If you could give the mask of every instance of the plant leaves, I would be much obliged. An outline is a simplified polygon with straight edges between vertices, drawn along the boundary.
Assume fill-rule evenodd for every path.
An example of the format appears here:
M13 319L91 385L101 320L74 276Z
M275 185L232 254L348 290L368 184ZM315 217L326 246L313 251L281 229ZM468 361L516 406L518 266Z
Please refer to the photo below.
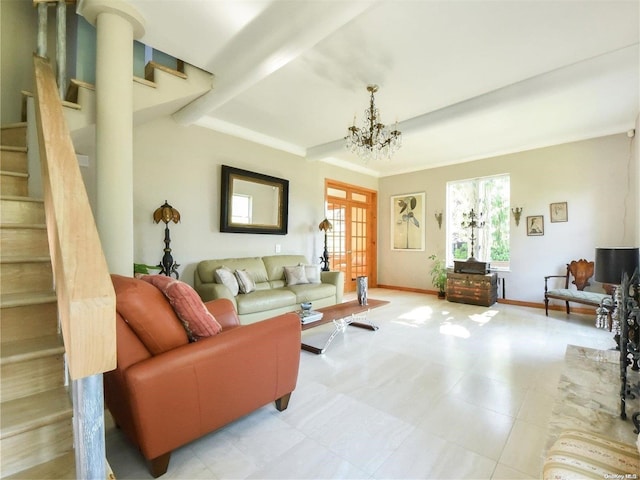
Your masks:
M417 206L417 201L415 197L410 197L410 203L412 211L414 208L415 210L416 204Z

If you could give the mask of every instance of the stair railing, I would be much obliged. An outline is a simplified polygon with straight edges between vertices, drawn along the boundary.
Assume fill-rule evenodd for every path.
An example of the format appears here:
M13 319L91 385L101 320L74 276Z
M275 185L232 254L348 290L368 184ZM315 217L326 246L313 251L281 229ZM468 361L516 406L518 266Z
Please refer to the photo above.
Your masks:
M47 232L58 304L59 318L66 354L66 360L73 387L74 419L74 433L76 449L76 473L79 478L105 478L105 445L104 434L102 373L116 368L115 295L104 255L64 115L53 72L47 60L34 55L36 122L39 142Z

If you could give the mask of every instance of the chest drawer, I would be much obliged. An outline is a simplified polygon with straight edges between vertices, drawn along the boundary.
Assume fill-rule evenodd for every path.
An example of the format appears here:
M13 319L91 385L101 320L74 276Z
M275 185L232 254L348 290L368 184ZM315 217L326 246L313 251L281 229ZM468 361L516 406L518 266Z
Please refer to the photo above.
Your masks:
M447 300L454 302L472 304L484 306L489 306L497 301L497 273L492 273L484 275L480 274L472 274L450 273L447 276Z

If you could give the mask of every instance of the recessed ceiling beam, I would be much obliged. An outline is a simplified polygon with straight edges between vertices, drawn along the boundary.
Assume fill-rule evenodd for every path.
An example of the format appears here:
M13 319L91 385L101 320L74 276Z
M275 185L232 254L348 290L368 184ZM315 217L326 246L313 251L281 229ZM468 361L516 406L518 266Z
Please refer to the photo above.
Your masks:
M242 31L224 51L213 61L215 78L213 89L187 105L173 115L174 120L183 125L192 124L283 67L377 3L379 0L349 2L301 2L302 8L291 9L288 2L274 2Z

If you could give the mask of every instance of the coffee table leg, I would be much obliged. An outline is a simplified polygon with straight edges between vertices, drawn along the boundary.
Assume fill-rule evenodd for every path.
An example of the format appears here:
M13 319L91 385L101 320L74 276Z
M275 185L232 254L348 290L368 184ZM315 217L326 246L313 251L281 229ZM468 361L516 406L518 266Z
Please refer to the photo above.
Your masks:
M348 322L349 325L360 328L367 329L372 331L376 331L379 327L371 322L368 318L368 311L360 314L353 314Z
M301 348L306 351L308 351L317 354L323 354L336 336L339 333L345 329L345 325L340 325L339 321L334 321L335 329L327 340L322 348L315 347L304 343L301 344Z
M355 314L343 319L334 320L334 330L329 337L322 348L315 347L304 343L301 344L301 349L316 354L323 354L329 346L338 333L345 331L349 325L374 331L378 330L379 327L368 320L367 311L364 314L356 315ZM363 321L353 321L357 319Z

